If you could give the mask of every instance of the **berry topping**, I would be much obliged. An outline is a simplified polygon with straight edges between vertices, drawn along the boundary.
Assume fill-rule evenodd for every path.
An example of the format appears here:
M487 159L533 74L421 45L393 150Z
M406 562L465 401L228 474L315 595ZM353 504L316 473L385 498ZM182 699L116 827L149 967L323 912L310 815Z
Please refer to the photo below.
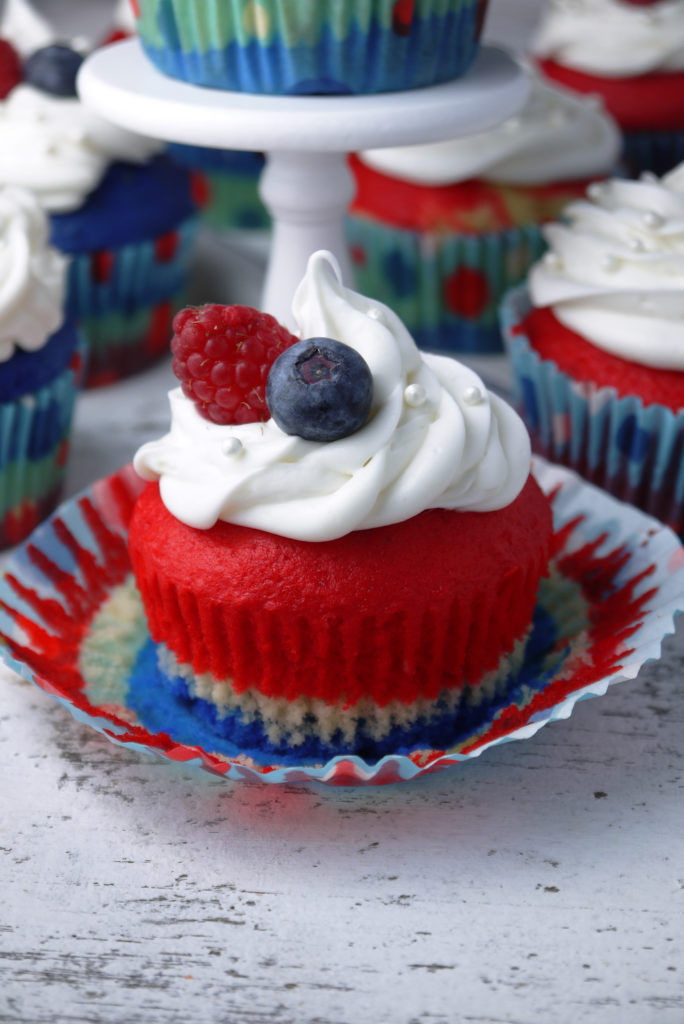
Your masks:
M266 389L266 400L272 418L285 433L316 441L333 441L352 434L364 425L370 412L373 389L372 375L367 363L356 350L338 341L326 338L304 339L290 347L276 359L269 374Z
M237 424L269 419L265 397L266 380L271 366L280 353L298 340L273 317L249 307L209 304L198 308L183 308L173 320L174 336L171 343L174 372L181 382L184 394L192 400L203 417L217 424Z
M20 83L23 77L19 55L11 44L4 39L0 39L0 99L4 99L14 87Z
M25 81L45 93L63 97L73 97L77 96L76 85L76 76L83 60L80 54L68 47L60 44L53 44L35 51L26 61L24 69Z

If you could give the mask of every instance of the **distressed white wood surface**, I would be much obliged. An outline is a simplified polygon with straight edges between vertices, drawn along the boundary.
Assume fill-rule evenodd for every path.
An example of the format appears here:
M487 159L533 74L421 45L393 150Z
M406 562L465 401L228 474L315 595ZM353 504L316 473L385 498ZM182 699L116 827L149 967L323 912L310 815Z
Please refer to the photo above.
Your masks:
M684 750L684 621L667 643L664 658L602 698L579 704L569 721L546 727L530 740L503 746L451 771L398 788L345 790L224 783L200 771L124 751L73 719L43 693L5 673L0 680L0 1023L7 1024L435 1024L681 1024L684 1020ZM166 389L174 380L166 364L128 383L83 396L78 408L69 493L127 461L140 440L157 435L167 425ZM245 285L259 289L259 260L234 260L226 297L247 301ZM498 0L496 24L512 29L514 4L524 21L536 0Z

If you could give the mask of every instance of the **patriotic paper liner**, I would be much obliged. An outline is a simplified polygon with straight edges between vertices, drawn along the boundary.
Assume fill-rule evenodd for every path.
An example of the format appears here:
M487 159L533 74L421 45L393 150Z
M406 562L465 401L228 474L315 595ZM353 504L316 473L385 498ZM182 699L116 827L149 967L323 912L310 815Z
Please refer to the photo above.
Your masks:
M197 765L222 778L280 783L320 782L333 785L390 784L453 767L502 742L528 738L548 722L569 717L577 701L604 694L610 684L635 677L644 662L660 657L662 639L674 630L674 616L684 608L684 550L673 533L653 519L588 485L568 470L537 460L534 473L552 500L556 533L556 565L562 577L581 587L589 609L579 634L565 638L560 650L548 651L556 670L518 694L519 703L504 703L468 735L455 736L448 750L419 749L408 755L395 753L370 764L355 756L338 756L323 764L259 764L247 753L230 757L202 746L184 744L163 731L147 731L125 703L107 703L110 693L125 693L128 679L117 679L99 701L80 672L79 658L92 618L115 588L130 576L126 537L133 502L144 485L129 465L65 504L15 552L0 583L0 652L6 664L62 703L74 716L123 746Z
M202 86L259 94L336 94L385 92L419 87L449 80L464 73L475 55L488 0L326 0L304 6L277 0L262 0L258 5L246 0L204 0L200 3L189 3L185 0L136 0L137 30L146 54L159 70L171 77Z
M551 360L541 359L525 336L513 331L531 309L527 286L510 291L502 304L501 317L504 340L511 358L516 403L531 435L534 449L546 457L570 467L624 501L631 502L684 536L684 409L676 412L657 404L645 406L638 396L619 397L614 387L600 387L574 380Z

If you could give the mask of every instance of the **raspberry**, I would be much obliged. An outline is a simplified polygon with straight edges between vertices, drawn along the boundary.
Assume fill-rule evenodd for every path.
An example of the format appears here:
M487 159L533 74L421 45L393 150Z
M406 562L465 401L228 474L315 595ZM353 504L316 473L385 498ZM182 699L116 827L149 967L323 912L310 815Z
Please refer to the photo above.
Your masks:
M198 308L187 308L180 311L173 320L174 336L171 343L174 372L181 382L184 394L193 400L202 417L218 424L237 424L269 419L269 414L265 399L265 387L270 367L280 353L298 340L271 316L246 306L209 304Z
M23 77L20 58L13 46L6 40L0 38L0 99L4 99L9 94L12 89L22 81Z

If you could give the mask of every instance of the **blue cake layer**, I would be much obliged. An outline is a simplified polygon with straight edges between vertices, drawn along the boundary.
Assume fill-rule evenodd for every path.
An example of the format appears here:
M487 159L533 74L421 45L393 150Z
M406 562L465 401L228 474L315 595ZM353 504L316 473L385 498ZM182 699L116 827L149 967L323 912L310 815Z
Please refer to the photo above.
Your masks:
M67 322L56 331L42 348L32 353L18 348L10 359L0 364L0 401L7 402L24 395L33 393L54 379L67 365L75 349L78 339L78 332L71 323Z
M180 223L194 215L196 206L192 193L191 174L165 156L159 156L143 165L118 162L111 165L98 187L94 190L79 210L51 215L51 243L66 254L76 254L109 249L156 238L174 230Z

